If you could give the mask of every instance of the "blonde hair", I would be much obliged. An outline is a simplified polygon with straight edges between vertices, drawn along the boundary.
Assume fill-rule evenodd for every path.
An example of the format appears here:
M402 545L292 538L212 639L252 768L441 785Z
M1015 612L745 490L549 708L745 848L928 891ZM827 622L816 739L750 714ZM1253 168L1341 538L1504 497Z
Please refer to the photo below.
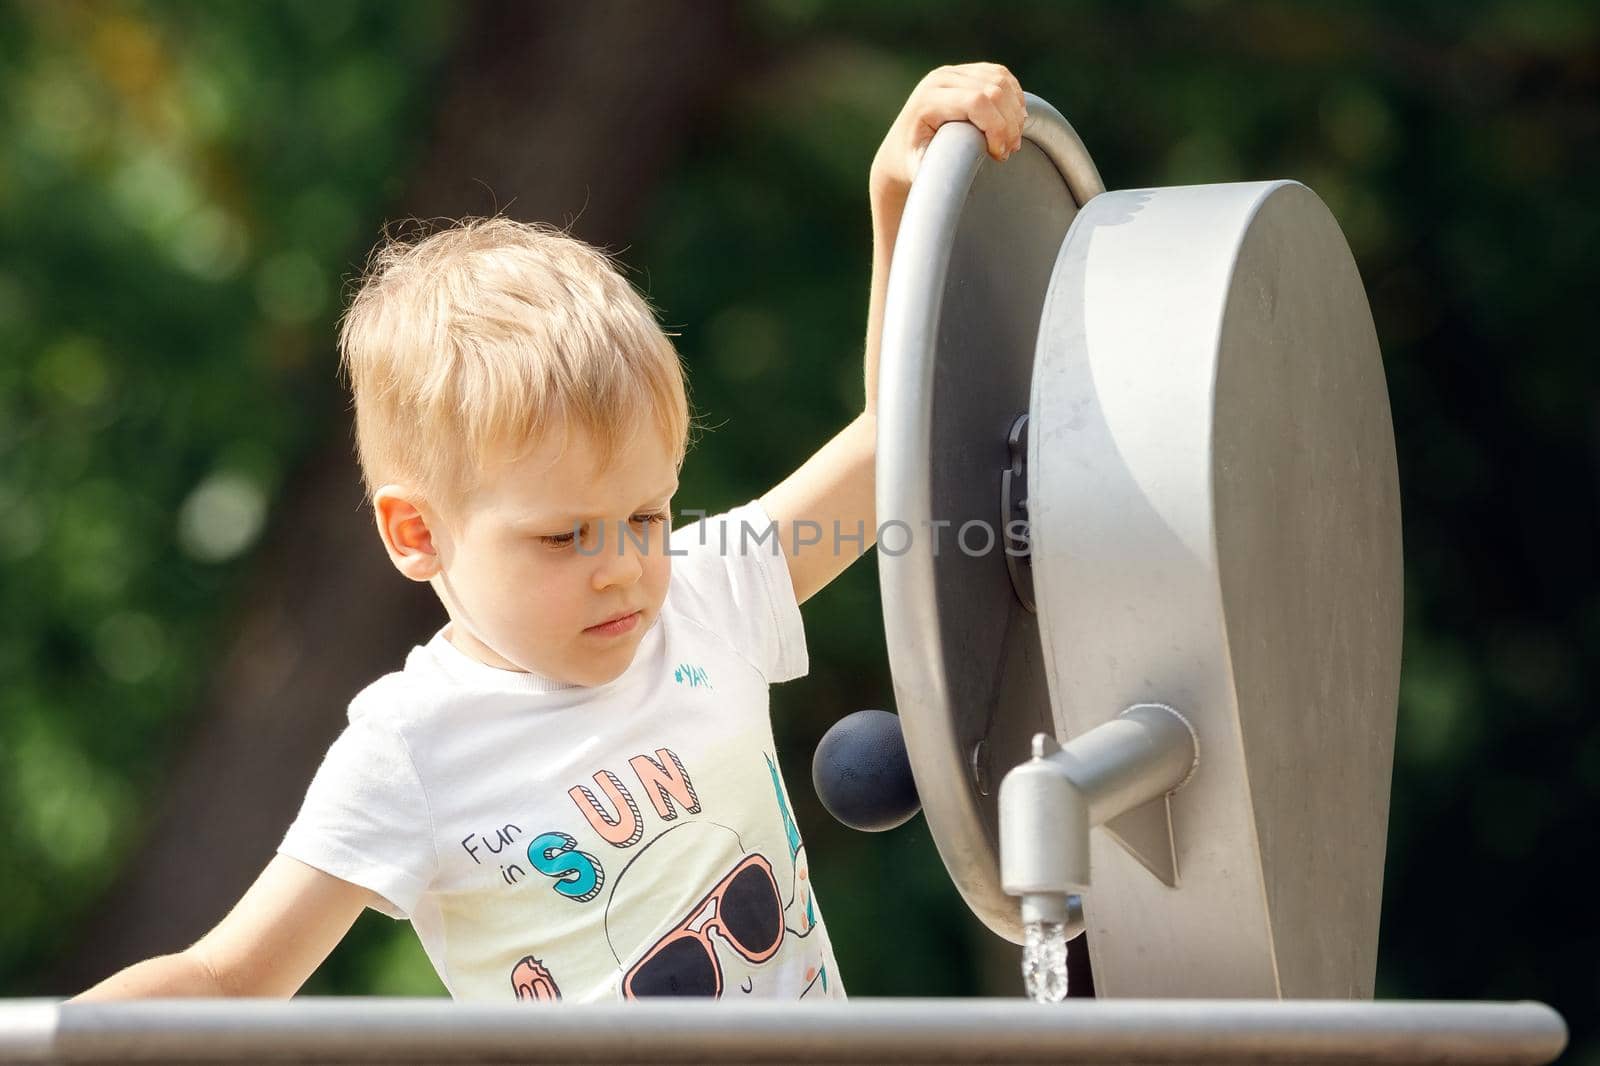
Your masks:
M379 485L405 483L441 512L455 510L477 490L491 466L523 456L554 431L570 442L573 428L584 430L598 450L599 469L607 470L640 429L656 429L680 466L688 448L691 421L682 362L646 300L622 276L607 253L546 224L491 218L465 218L431 234L390 235L375 249L339 326L340 367L353 394L358 455L368 500Z

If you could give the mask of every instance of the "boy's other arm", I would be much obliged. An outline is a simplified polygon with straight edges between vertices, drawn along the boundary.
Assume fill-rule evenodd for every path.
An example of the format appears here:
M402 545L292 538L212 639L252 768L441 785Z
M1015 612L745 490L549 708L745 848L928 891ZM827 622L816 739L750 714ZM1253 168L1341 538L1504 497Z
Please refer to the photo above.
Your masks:
M291 997L335 947L373 897L370 891L281 854L274 856L250 888L220 923L193 945L181 952L149 959L123 969L68 1002L136 998L180 998L228 996Z
M799 468L760 499L775 524L797 599L801 604L823 588L876 541L875 478L879 354L887 286L894 245L915 170L936 129L946 121L970 121L984 133L990 156L1001 162L1019 147L1025 111L1020 83L1005 67L996 64L976 63L932 70L914 89L875 156L869 178L874 246L864 364L865 410Z
M865 400L863 412L789 476L761 497L761 503L774 522L797 600L801 604L827 585L876 542L875 478L879 352L889 271L893 250L910 185L895 181L875 162L869 184L874 240L864 364ZM853 539L859 531L863 535L859 544Z
M875 543L875 473L876 413L868 410L854 420L788 477L761 497L761 503L774 522L798 603L803 603L839 575L856 558Z
M864 366L865 403L863 412L790 475L760 498L763 506L773 520L798 602L802 604L829 583L876 542L875 479L879 353L890 262L909 188L881 178L876 164L870 187L874 245Z

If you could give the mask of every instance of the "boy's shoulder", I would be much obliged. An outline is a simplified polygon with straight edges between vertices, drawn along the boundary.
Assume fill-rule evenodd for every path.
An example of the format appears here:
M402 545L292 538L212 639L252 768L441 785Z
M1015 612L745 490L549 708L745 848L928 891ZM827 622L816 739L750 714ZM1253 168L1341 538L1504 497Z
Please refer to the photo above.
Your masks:
M758 498L722 513L701 517L691 524L672 530L669 542L673 566L669 600L676 612L708 633L726 642L773 684L804 675L809 670L803 625L776 527Z
M404 671L391 671L369 682L350 699L346 711L348 727L403 735L429 701L419 698L420 693Z
M369 682L350 699L346 716L353 722L371 716L388 717L385 712L392 712L396 708L409 706L411 702L407 674L404 670L388 672Z
M776 527L759 499L753 499L720 513L710 514L700 509L682 512L695 517L695 521L672 529L669 542L673 555L679 557L742 555L761 549L772 551L778 548Z
M763 513L756 502L752 502L712 516L696 511L697 521L672 529L667 548L672 558L672 574L668 599L672 606L702 626L721 631L736 623L742 584L760 568L749 556L754 535L745 531L757 527Z
M427 718L450 700L450 686L432 656L429 645L412 646L401 669L388 672L370 681L350 699L347 709L349 723L385 728L395 732L405 732L407 727Z

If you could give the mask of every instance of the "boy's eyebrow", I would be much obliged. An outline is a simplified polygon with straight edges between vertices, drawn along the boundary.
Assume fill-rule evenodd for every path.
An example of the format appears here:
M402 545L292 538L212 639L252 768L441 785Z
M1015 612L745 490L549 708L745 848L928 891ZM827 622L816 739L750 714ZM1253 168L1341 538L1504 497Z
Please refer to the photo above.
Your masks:
M536 527L545 527L554 528L576 524L591 516L569 515L555 515L545 516L533 515L518 519L513 524L513 528L520 530ZM650 506L654 501L671 497L679 487L679 482L675 479L668 487L650 496L646 501L638 506L642 508Z

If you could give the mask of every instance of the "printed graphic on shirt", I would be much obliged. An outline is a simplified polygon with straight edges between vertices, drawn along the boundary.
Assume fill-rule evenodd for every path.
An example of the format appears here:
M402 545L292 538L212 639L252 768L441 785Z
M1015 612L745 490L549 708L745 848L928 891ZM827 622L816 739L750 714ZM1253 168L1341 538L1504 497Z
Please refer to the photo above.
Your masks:
M746 850L735 830L717 823L696 821L666 831L622 869L606 915L607 943L619 965L636 955L623 976L622 988L625 998L679 995L718 996L735 987L748 994L754 990L764 964L775 959L786 942L782 896L769 858ZM732 850L741 857L683 914L664 914L651 888L689 853L718 854ZM668 923L670 928L638 951L639 931Z
M553 889L559 894L580 903L589 901L598 896L604 884L604 869L592 854L578 850L577 840L565 832L554 831L542 834L530 843L527 850L528 860L535 870L556 879Z
M698 665L687 663L680 663L674 670L674 679L678 684L696 687L714 688L705 669Z
M803 923L802 930L808 934L816 922L814 900L810 889L809 872L804 846L795 822L788 807L776 764L770 755L764 755L771 779L777 804L785 831L795 876L794 888L785 907L786 914L792 909L797 896L799 900L798 916ZM828 992L828 978L826 965L818 956L814 972L809 967L805 975L807 993L818 980L824 993Z
M604 769L567 791L577 813L603 841L624 854L609 877L606 856L582 850L572 834L556 828L537 835L527 846L527 860L558 895L579 905L604 901L604 941L621 973L620 994L629 999L667 995L719 996L745 994L804 996L816 988L828 993L824 946L807 942L817 924L804 847L786 801L774 760L764 753L777 807L779 854L770 855L748 848L737 830L705 817L683 820L702 813L702 802L687 768L672 749L662 748L629 759L630 778ZM519 1000L557 999L561 994L548 962L529 954L515 965L510 980ZM662 885L693 886L689 878L706 880L685 912L680 891L662 892Z
M574 786L568 793L592 828L614 847L627 848L638 843L644 832L644 825L633 795L617 775L607 770L602 770L593 775L593 780L609 800L610 808L600 802L587 786ZM662 748L655 751L655 758L644 754L628 760L642 789L651 802L657 815L664 821L675 821L679 815L675 801L690 814L701 813L698 797L679 757L669 749Z
M554 1001L560 999L560 993L549 971L540 960L532 956L525 956L512 971L512 982L517 1000L540 1001Z

